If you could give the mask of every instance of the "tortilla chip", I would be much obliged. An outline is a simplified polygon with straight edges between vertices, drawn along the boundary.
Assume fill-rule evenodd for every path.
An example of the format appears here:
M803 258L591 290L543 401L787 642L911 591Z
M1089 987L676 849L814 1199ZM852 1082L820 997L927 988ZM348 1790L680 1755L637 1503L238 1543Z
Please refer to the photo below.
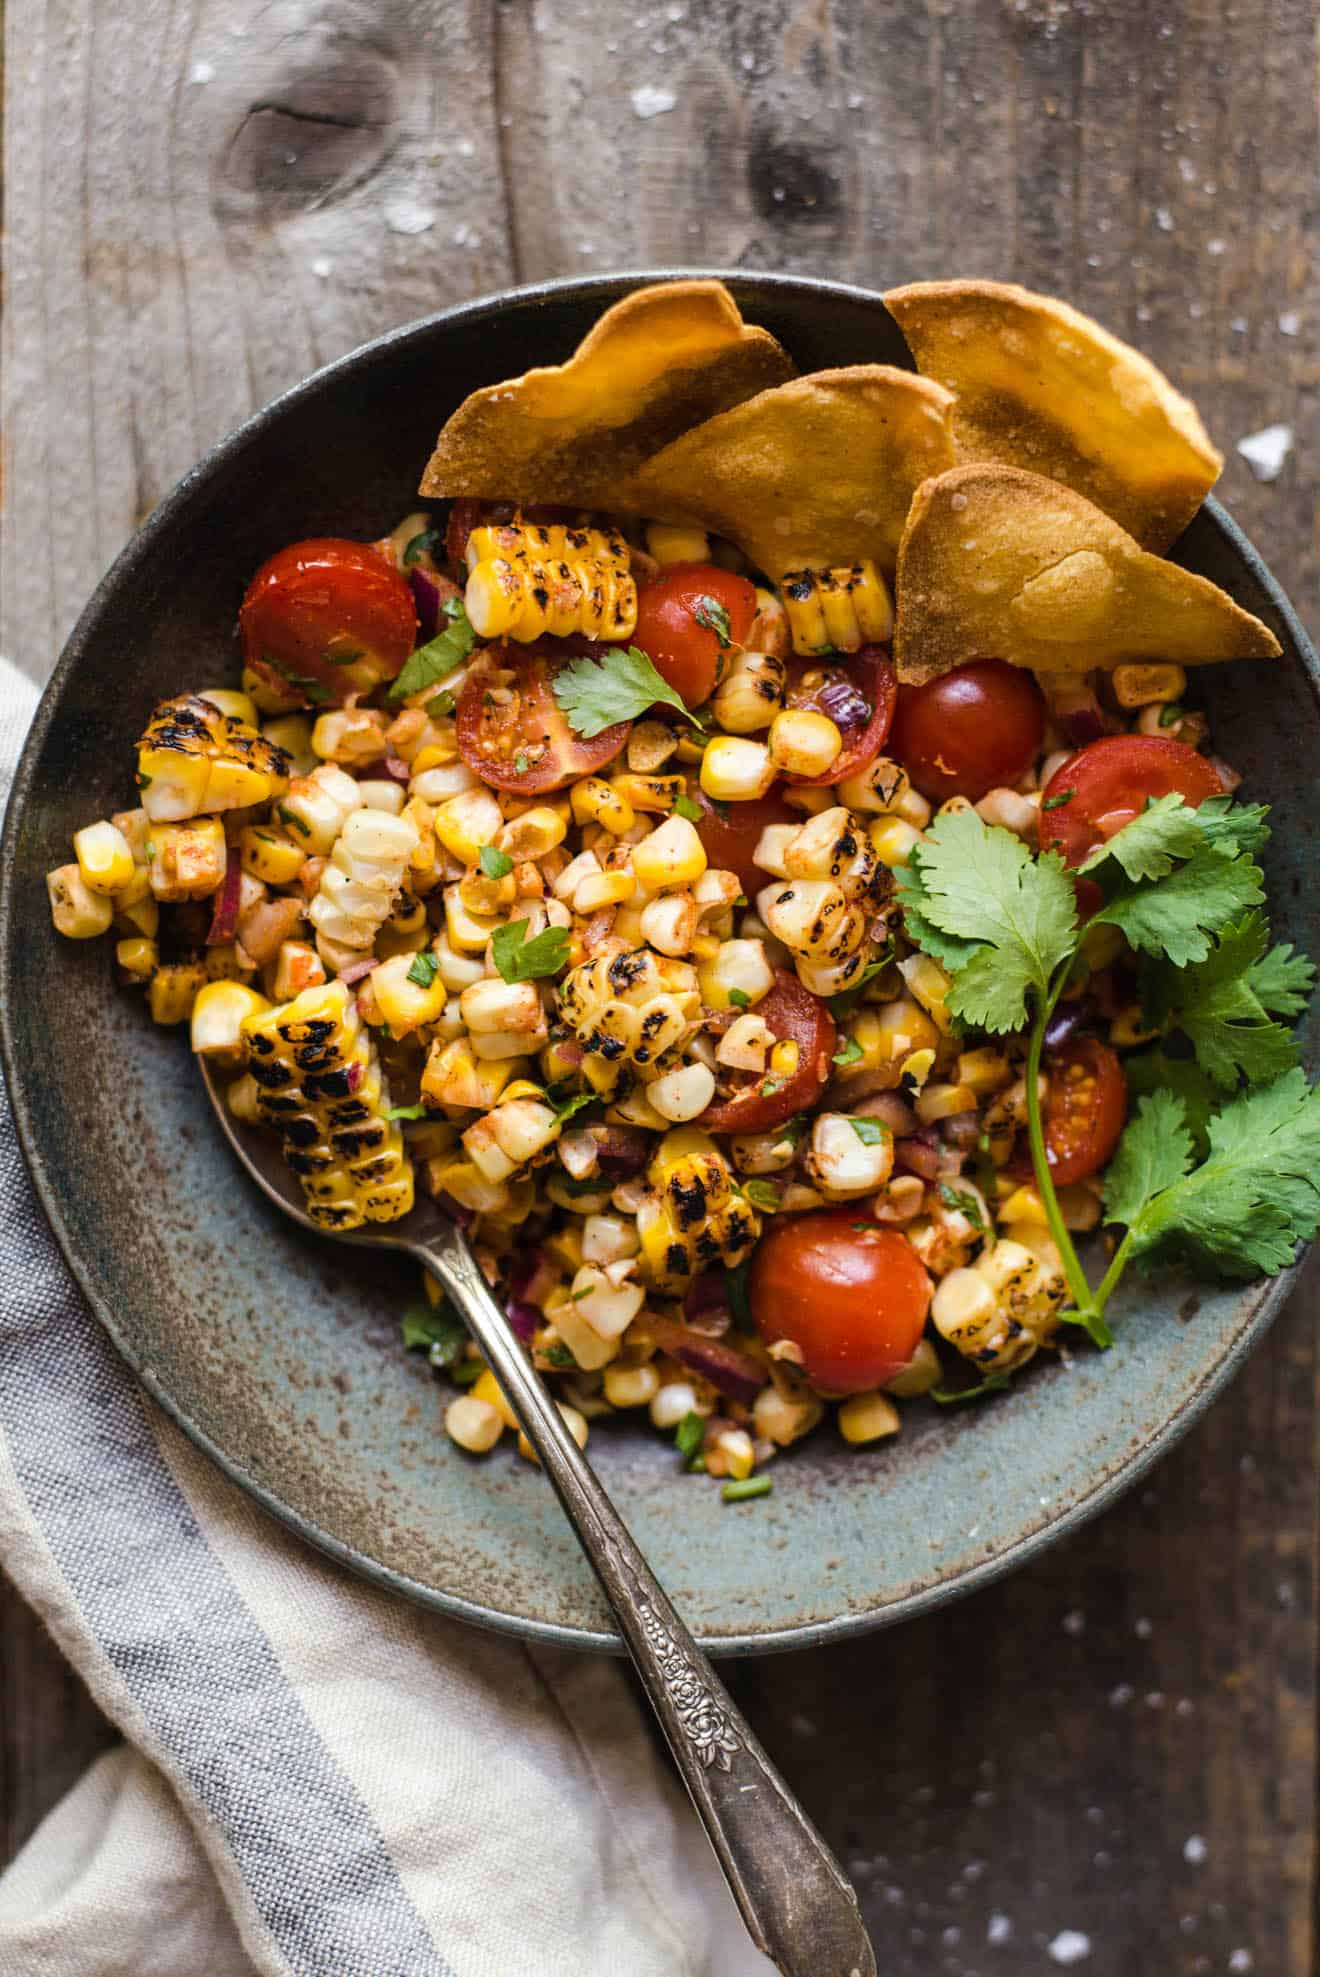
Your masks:
M1096 506L1055 482L1005 465L962 466L926 483L916 495L899 554L894 649L900 680L919 684L977 657L997 657L1040 672L1081 671L1140 661L1172 662L1189 666L1236 658L1277 656L1281 647L1271 631L1210 581L1149 553Z
M419 487L425 497L476 496L634 512L626 490L637 466L689 428L793 375L795 366L775 339L763 329L745 325L727 288L715 280L682 280L640 288L606 310L566 364L538 369L472 394L445 424Z
M951 420L958 462L996 461L1054 478L1095 503L1148 549L1165 550L1190 522L1224 465L1193 407L1145 357L1063 302L1006 284L984 281L915 283L889 292L883 298L907 340L919 370L943 384L957 396Z
M645 465L635 481L643 512L658 519L699 524L732 540L773 580L801 568L849 565L869 559L891 575L912 495L922 480L953 465L947 422L950 395L935 383L889 366L863 365L814 373L768 391L686 433Z

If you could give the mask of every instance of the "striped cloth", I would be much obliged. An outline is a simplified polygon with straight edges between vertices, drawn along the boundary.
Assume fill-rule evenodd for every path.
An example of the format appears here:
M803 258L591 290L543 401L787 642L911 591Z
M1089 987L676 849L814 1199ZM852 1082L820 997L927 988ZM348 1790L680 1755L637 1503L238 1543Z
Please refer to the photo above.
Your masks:
M351 1578L288 1535L221 1476L140 1391L81 1302L31 1190L0 1093L0 1216L5 1294L0 1301L0 1559L127 1740L97 1761L0 1879L0 1971L7 1977L481 1977L762 1977L771 1967L748 1943L698 1827L657 1756L621 1667L609 1661L512 1643L418 1611ZM0 799L33 707L32 685L0 660Z

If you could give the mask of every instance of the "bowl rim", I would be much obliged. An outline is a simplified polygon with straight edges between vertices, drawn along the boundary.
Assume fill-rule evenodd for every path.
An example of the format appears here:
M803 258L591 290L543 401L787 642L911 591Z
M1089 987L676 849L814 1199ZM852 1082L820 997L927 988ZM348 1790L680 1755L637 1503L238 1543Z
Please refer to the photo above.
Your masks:
M283 412L363 362L432 335L438 328L482 320L511 306L566 297L606 304L639 284L684 279L719 279L733 290L811 292L884 309L880 291L821 277L738 268L661 267L568 276L501 289L428 314L369 339L282 391L215 443L180 479L124 545L86 602L41 695L16 765L0 840L0 1053L19 1145L44 1212L75 1282L120 1355L152 1398L219 1469L290 1531L372 1584L437 1612L495 1632L560 1647L623 1655L624 1643L616 1632L498 1612L383 1564L313 1523L219 1446L173 1398L124 1334L79 1246L41 1153L39 1125L28 1098L9 1015L20 927L14 901L17 838L64 685L81 660L103 608L212 473L241 455ZM1291 1293L1307 1251L1286 1272L1261 1284L1236 1338L1162 1427L1114 1469L1099 1474L1095 1487L990 1558L883 1604L761 1633L705 1634L700 1645L713 1656L735 1658L807 1648L848 1639L919 1616L991 1584L1096 1516L1130 1488L1194 1425L1253 1351ZM1259 587L1297 654L1313 703L1320 714L1320 660L1290 600L1251 540L1219 501L1208 495L1201 511Z

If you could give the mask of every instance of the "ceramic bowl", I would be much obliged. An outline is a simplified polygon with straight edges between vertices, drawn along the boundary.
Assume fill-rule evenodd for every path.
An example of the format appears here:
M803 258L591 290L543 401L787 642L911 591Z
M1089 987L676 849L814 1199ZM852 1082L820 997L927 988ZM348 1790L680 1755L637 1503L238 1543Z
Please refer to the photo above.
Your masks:
M471 388L566 356L607 303L651 274L546 284L461 306L373 341L284 395L215 449L149 518L89 602L43 700L19 769L4 839L0 979L6 1061L20 1134L40 1195L91 1307L150 1391L230 1476L301 1535L382 1585L471 1622L582 1647L616 1646L604 1602L543 1478L506 1447L486 1461L467 1458L441 1432L445 1388L399 1344L398 1315L418 1289L413 1268L298 1235L245 1180L212 1127L184 1033L153 1028L138 997L116 990L106 943L65 943L51 930L43 874L68 858L73 829L131 801L132 746L154 701L193 685L236 681L235 611L250 573L287 540L324 533L374 538L407 511L438 426ZM627 1419L593 1431L591 1456L674 1597L710 1651L736 1654L807 1645L909 1617L1003 1573L1105 1506L1184 1432L1241 1363L1287 1295L1288 1280L1208 1293L1185 1280L1152 1284L1132 1275L1116 1305L1117 1349L1044 1356L1011 1391L977 1408L907 1407L900 1438L854 1452L828 1426L775 1464L772 1496L733 1510L713 1487L680 1474L669 1443ZM1175 552L1271 624L1285 649L1278 665L1211 667L1198 680L1226 752L1283 819L1309 816L1319 740L1316 657L1276 581L1228 515L1211 500ZM861 361L908 362L904 344L878 296L828 282L740 273L725 276L747 316L777 334L804 370ZM1300 834L1283 829L1266 854L1278 933L1320 952L1320 881Z

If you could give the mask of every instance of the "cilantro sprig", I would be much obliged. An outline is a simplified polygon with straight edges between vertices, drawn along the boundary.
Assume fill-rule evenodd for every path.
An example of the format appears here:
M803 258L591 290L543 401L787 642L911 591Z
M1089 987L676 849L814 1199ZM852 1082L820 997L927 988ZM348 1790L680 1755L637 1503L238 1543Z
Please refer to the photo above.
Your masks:
M476 634L468 619L462 598L454 597L444 602L440 610L449 623L437 635L410 655L386 696L389 702L398 702L437 684L461 666L471 653L476 643Z
M561 668L553 682L553 695L573 731L585 739L592 739L614 724L639 718L657 704L669 706L699 725L674 688L667 683L644 652L636 647L606 649L598 659L582 657Z
M1104 1311L1128 1263L1175 1257L1223 1277L1278 1273L1320 1228L1320 1090L1307 1087L1291 1028L1314 984L1315 970L1288 945L1270 946L1261 872L1253 857L1269 836L1264 809L1216 798L1192 810L1175 795L1159 798L1092 853L1081 868L1101 889L1098 906L1080 918L1072 875L1054 850L1034 858L1020 840L969 811L938 817L898 878L909 938L940 961L952 978L946 1006L956 1020L997 1035L1027 1032L1026 1111L1036 1184L1067 1279L1073 1307L1061 1314L1103 1346L1113 1343ZM1046 1152L1039 1083L1046 1027L1076 967L1085 934L1102 924L1119 928L1140 957L1143 1015L1160 1042L1128 1063L1138 1103L1111 1162L1105 1186L1105 1220L1126 1230L1099 1285L1091 1287L1062 1217Z

